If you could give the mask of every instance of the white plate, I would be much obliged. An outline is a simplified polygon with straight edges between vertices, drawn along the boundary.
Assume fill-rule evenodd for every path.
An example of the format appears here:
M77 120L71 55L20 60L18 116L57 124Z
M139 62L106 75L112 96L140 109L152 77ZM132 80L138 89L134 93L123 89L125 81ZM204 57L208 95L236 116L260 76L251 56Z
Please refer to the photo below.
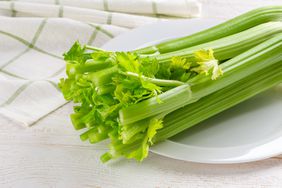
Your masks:
M276 87L259 95L209 119L179 134L168 140L158 144L151 148L152 152L172 158L188 161L206 163L239 163L259 160L282 154L282 88ZM201 19L194 19L190 20L184 20L160 22L132 30L113 39L102 47L108 50L131 50L150 43L190 34L212 26L218 24L219 20Z

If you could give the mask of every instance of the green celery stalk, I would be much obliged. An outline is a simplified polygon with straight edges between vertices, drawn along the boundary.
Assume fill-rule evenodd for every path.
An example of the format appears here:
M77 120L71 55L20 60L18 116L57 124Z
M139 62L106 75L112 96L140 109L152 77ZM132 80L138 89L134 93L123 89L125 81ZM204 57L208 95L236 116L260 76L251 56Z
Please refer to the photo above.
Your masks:
M234 34L245 30L260 24L273 21L282 21L282 6L267 6L269 7L264 7L253 10L241 15L234 18L223 23L213 27L191 35L179 38L166 41L159 44L139 49L134 52L144 54L165 53L178 50L196 45L214 40Z
M168 80L153 78L142 76L139 75L135 73L131 72L127 72L124 74L130 77L140 78L140 77L146 81L148 81L155 84L159 86L164 86L171 87L184 85L186 83L176 80Z
M178 56L189 58L193 57L193 52L194 52L200 49L207 49L212 48L214 52L216 59L221 60L225 60L233 57L265 41L282 32L282 22L269 22L258 25L254 27L238 33L222 38L209 42L198 45L180 50L158 55L155 56L159 62L169 62L171 59L171 57Z
M185 84L174 88L169 90L168 91L161 94L156 97L153 97L149 99L142 102L135 104L138 106L133 105L120 111L119 116L121 124L125 124L124 125L132 123L140 120L144 118L141 117L149 117L156 112L169 111L178 107L179 105L184 104L189 102L191 97L191 91L189 85ZM141 113L138 116L134 113L138 112L135 110L136 108L141 110L137 110ZM134 115L132 115L131 110L133 110ZM162 101L164 102L160 102L160 100ZM149 108L147 107L150 106Z
M93 82L97 87L99 86L103 86L105 84L109 83L111 80L113 75L118 71L118 68L115 66L108 68L95 72L92 72L86 75L83 75L84 78L88 80Z
M239 103L252 97L257 94L274 86L282 82L282 61L281 61L271 66L254 73L220 90L205 97L194 103L190 104L171 113L164 117L164 127L158 131L153 140L154 143L164 140L173 136L195 125L200 122L221 112Z

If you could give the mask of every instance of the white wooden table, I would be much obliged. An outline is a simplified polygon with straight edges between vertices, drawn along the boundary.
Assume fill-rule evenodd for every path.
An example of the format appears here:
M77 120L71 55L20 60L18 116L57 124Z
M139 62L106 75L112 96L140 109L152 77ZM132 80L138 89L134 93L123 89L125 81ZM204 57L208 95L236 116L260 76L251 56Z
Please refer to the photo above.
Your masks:
M0 188L9 187L34 188L49 187L65 187L69 188L94 187L210 187L238 187L242 188L247 187L282 187L282 156L278 156L273 158L257 162L244 164L226 165L215 165L199 164L175 160L152 154L141 164L133 161L122 160L107 164L101 164L98 157L105 151L106 147L104 144L92 145L80 141L78 132L74 131L69 120L68 116L71 111L71 105L67 104L47 117L43 118L34 126L30 128L19 127L11 122L0 122ZM253 8L260 6L271 4L282 4L282 0L245 0L241 1L221 0L200 0L203 4L203 17L227 19Z

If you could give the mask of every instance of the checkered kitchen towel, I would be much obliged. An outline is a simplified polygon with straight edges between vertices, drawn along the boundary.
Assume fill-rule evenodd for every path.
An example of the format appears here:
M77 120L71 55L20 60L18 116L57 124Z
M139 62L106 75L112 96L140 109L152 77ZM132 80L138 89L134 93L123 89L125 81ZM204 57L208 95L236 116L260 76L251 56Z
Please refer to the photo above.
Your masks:
M62 54L71 47L74 41L78 40L83 43L99 47L110 39L127 30L135 27L156 21L160 19L197 17L200 13L200 6L197 0L83 0L11 0L9 1L0 1L0 123L8 119L22 124L26 126L30 126L62 105L66 102L63 98L57 87L57 83L60 77L64 77L64 70L65 64L62 58Z

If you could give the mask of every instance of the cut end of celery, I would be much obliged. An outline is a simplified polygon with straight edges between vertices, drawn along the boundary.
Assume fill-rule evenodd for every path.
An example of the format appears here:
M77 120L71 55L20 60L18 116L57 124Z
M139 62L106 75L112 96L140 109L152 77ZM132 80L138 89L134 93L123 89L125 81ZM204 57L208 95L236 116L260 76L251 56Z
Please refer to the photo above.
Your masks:
M104 163L105 163L112 159L114 157L108 152L104 153L100 158L101 162Z

